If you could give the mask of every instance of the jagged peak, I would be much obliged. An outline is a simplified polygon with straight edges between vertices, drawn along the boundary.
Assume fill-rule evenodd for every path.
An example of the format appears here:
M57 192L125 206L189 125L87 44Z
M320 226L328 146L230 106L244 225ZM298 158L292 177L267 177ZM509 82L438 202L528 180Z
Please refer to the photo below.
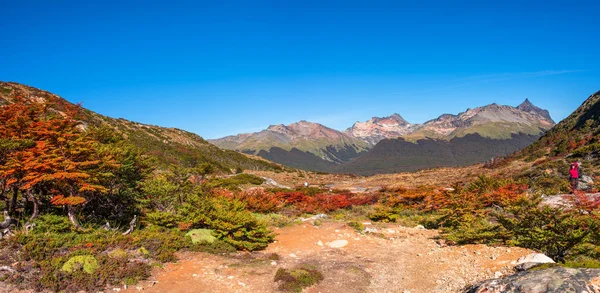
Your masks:
M392 115L384 117L372 117L371 121L375 123L379 122L383 120L390 119L394 120L398 122L398 124L411 124L403 118L400 114L396 113L392 114ZM354 124L359 123L363 123L358 121Z
M281 128L286 126L283 124L272 124L274 125L269 125L267 128L268 130Z
M537 108L527 97L522 103L517 106L518 109L526 108L535 107Z

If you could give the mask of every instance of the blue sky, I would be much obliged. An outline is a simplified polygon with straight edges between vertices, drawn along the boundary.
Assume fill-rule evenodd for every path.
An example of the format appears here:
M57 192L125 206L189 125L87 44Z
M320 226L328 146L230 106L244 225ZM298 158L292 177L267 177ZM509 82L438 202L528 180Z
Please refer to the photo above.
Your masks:
M20 82L56 93L73 102L82 102L85 107L105 115L188 130L210 138L263 129L272 124L309 120L342 130L360 121L397 112L413 123L420 123L444 113L452 113L494 102L516 106L526 98L549 111L556 121L563 119L600 87L600 25L597 20L600 1L207 1L24 1L3 1L0 11L0 80Z

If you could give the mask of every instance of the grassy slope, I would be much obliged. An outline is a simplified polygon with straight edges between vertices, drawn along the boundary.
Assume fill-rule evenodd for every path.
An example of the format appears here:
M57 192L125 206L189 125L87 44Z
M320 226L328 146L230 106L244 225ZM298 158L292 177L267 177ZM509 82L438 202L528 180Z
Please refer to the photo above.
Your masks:
M516 154L515 157L520 158L537 159L543 157L559 157L584 156L590 159L597 159L599 150L594 148L600 141L600 91L589 97L580 107L550 130L543 135L540 139L528 147Z
M117 119L101 115L91 111L84 110L85 119L88 124L99 126L108 126L127 139L130 143L156 158L158 163L162 166L173 163L188 166L193 166L199 163L208 162L223 170L228 170L237 168L259 170L266 170L281 169L276 164L262 160L254 159L234 151L220 149L197 135L180 129L141 124L123 119ZM16 83L0 82L0 104L16 96L33 97L41 97L54 104L58 110L70 103L60 97L49 92Z

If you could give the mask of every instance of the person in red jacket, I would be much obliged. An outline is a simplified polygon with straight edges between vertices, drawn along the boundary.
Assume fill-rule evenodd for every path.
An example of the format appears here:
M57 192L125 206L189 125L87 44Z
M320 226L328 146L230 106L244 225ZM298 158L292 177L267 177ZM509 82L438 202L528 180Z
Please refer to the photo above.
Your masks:
M579 167L577 163L572 163L574 164L571 164L569 172L570 174L570 183L572 192L574 192L576 190L577 190L579 178Z

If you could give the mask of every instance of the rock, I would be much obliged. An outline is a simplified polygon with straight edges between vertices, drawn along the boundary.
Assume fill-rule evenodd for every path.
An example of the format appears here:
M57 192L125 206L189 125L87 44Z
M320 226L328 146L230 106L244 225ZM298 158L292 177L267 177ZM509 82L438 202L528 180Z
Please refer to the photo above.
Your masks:
M593 184L594 182L592 178L593 177L591 177L587 175L582 175L580 179L580 182L588 184Z
M519 265L525 263L556 263L552 259L545 255L540 253L533 253L522 257L517 260L517 265Z
M347 240L336 240L329 243L328 246L332 248L341 248L347 246L348 242Z
M497 271L494 273L494 277L497 278L499 278L503 276L503 273L499 271Z
M143 289L144 288L140 286L136 286L136 290L138 291L142 291Z
M556 267L543 270L525 271L500 279L487 280L473 286L466 291L468 293L515 293L519 292L538 293L587 292L600 292L600 269L576 269L570 268Z
M297 258L297 255L293 254L295 253L290 253L289 256L293 258Z
M312 221L320 219L328 219L328 216L325 214L318 214L308 218L300 218L300 219L302 222L309 221L313 220Z
M272 266L276 266L277 264L277 262L276 261L272 261L271 264Z
M324 214L320 213L322 214L318 214L314 216L313 217L313 218L318 219L328 219L328 216L325 214Z
M578 183L578 189L583 190L588 190L592 188L594 182L592 178L591 177L586 175L582 175Z
M368 227L363 230L366 233L376 233L379 231L377 230L379 229L375 228Z
M421 225L418 225L414 228L419 229L425 229L425 227Z
M323 243L320 239L317 243L318 246L323 246Z

